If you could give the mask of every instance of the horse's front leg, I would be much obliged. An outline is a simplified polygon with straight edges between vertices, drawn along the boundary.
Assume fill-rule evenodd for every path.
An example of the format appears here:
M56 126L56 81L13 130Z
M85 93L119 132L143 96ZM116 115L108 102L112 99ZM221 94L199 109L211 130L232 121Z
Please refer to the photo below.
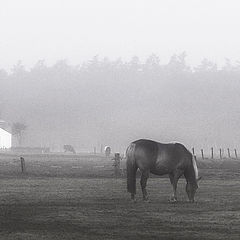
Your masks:
M170 202L176 202L177 200L177 184L179 179L183 173L182 171L178 170L173 173L169 174L170 181L172 185L173 191L173 193L171 197L170 198Z
M143 198L144 201L148 201L149 199L146 188L147 182L148 177L149 179L149 172L151 171L147 170L143 170L141 175L141 179L140 182L142 190Z

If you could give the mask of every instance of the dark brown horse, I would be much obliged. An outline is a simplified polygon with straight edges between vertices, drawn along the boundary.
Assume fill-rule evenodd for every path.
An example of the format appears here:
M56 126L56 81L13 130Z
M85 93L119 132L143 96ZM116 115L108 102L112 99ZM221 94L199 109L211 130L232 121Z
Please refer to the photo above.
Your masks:
M141 139L131 143L127 149L126 153L127 159L126 163L127 167L127 188L131 195L131 199L135 202L136 186L136 173L139 168L141 172L141 178L140 182L142 190L144 200L148 202L148 195L146 189L147 180L149 177L149 173L160 175L168 174L173 188L173 195L169 200L173 202L177 201L176 191L177 189L177 183L180 177L184 175L186 179L186 191L190 202L194 202L195 193L198 187L198 171L197 167L196 162L192 155L182 144L178 143L165 144L149 140Z

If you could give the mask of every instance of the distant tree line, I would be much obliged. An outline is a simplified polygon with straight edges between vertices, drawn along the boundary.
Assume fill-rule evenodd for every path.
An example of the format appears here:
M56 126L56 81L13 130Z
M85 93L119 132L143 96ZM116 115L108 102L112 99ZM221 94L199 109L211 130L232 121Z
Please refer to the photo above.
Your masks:
M154 54L150 56L143 62L136 56L129 61L102 59L96 56L89 61L77 66L70 65L63 59L48 67L43 60L39 61L28 71L20 61L13 67L10 73L1 68L0 73L0 107L1 117L10 122L24 122L28 126L26 130L27 137L22 140L28 145L74 144L79 143L89 145L94 141L104 143L113 142L117 145L123 145L130 137L130 131L135 132L147 133L154 135L157 129L164 135L168 131L173 135L178 135L182 131L174 133L174 127L178 120L184 127L189 125L196 135L200 134L203 140L203 134L216 139L216 129L210 136L204 126L204 120L214 129L214 124L221 127L224 135L226 130L232 135L239 125L235 118L240 117L236 103L240 101L240 61L233 64L227 58L225 65L219 69L216 64L204 58L199 66L191 67L186 64L186 53L171 56L169 63L163 64L160 57ZM220 119L229 117L233 128L223 129ZM187 142L196 141L196 136L184 136ZM199 120L199 126L196 125L196 120ZM197 132L196 128L202 129L201 131ZM117 140L115 135L120 135L121 134Z

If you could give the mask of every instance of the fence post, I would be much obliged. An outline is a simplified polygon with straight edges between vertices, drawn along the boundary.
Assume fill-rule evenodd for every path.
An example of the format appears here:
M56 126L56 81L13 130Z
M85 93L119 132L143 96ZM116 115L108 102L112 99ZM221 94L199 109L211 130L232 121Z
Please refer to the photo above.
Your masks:
M192 150L193 156L195 155L195 151L193 146Z
M20 157L21 165L21 172L24 173L26 172L25 163L25 159L22 157Z
M94 147L94 154L96 154L96 147Z
M120 166L120 159L121 161L120 153L115 153L113 160L114 160L114 164L113 162L115 177L116 177L121 175Z
M222 159L222 149L220 147L219 151L220 155L220 159Z
M211 157L213 160L214 155L213 157L214 154L213 153L213 146L211 149Z
M204 159L204 153L202 148L201 151L202 159Z
M234 149L236 160L238 158L237 154L237 150L235 149Z
M227 148L228 153L228 157L231 158L230 151L230 150L231 149Z

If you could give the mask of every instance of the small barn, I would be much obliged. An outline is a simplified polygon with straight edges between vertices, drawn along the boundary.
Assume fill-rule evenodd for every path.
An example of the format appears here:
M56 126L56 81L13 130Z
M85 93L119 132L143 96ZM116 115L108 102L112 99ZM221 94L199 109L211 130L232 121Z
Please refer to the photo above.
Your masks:
M9 132L5 130L0 127L0 149L6 149L11 148L12 144L12 134Z

